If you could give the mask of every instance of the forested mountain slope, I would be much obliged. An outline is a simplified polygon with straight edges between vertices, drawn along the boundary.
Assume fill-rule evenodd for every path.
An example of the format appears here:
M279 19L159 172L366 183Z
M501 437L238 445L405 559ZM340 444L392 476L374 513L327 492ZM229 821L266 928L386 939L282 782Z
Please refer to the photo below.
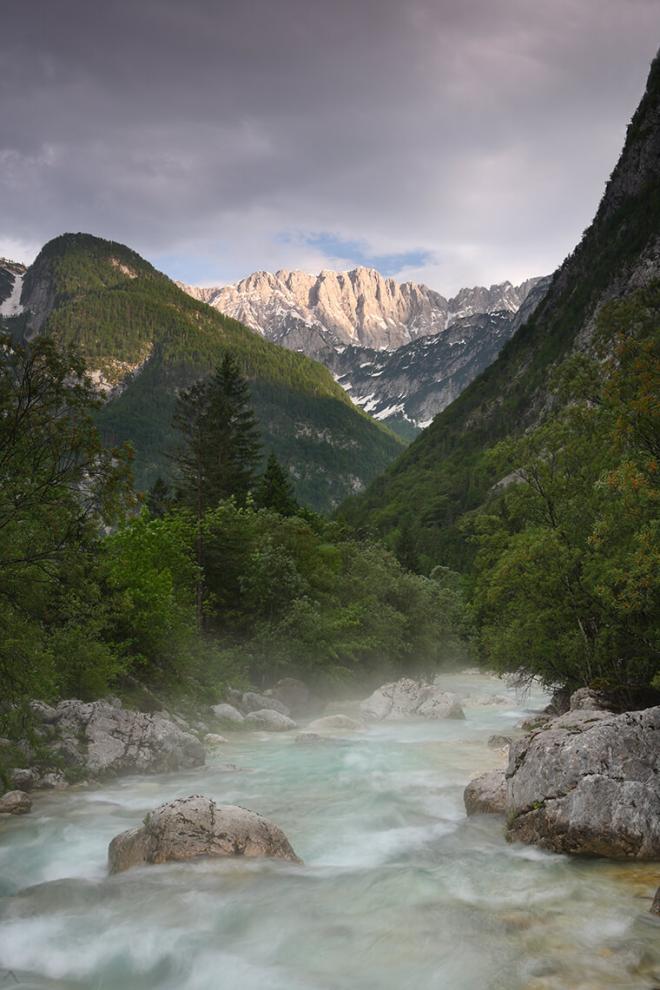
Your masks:
M128 247L84 234L66 234L47 243L24 277L19 314L6 321L14 331L30 337L41 332L81 348L100 391L107 397L98 418L105 438L111 442L130 441L136 450L135 471L139 487L147 487L160 475L167 478L171 470L168 455L174 443L171 420L177 390L209 372L227 349L233 352L250 384L252 399L260 424L265 451L273 450L290 471L300 500L318 509L328 509L375 477L403 447L399 440L356 408L325 368L304 356L283 349L187 294Z
M597 313L605 302L652 283L660 274L660 61L657 56L652 65L644 96L628 128L624 149L607 185L595 217L578 246L556 272L546 296L492 364L422 433L405 453L363 494L345 504L341 513L354 524L372 527L394 539L403 529L428 563L441 561L452 566L465 566L471 552L461 531L460 521L465 512L482 504L498 479L486 456L495 443L508 436L517 435L541 419L552 401L548 385L552 369L574 349L589 347Z

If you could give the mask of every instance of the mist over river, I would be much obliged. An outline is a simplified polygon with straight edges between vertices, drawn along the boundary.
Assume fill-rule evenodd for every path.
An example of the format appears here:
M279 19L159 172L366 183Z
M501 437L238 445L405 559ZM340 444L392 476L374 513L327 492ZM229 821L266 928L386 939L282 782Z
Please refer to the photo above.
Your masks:
M472 775L504 764L504 753L487 748L489 735L510 732L526 710L546 703L541 693L520 699L499 680L465 672L440 678L442 686L463 696L466 720L383 722L315 746L295 744L295 734L237 733L207 756L207 767L175 774L126 778L101 787L82 787L36 795L32 815L0 823L0 987L114 990L436 990L649 990L660 985L660 927L649 914L649 896L658 884L658 864L618 864L600 860L577 860L506 842L499 816L466 819L461 792ZM166 800L195 793L256 810L282 827L305 865L240 859L160 865L107 877L107 844L117 833L140 823L147 812ZM335 709L353 715L356 707L343 704Z

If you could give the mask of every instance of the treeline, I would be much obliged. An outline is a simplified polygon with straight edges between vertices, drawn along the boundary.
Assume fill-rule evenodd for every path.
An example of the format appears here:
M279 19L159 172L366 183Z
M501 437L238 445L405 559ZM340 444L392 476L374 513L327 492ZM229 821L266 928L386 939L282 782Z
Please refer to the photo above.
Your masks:
M272 453L264 462L247 386L234 359L227 354L213 376L180 393L175 419L179 440L172 486L159 481L142 501L131 490L131 448L104 449L93 419L99 403L80 357L43 337L24 347L5 336L0 371L0 599L0 713L6 722L29 698L97 697L109 691L181 692L208 700L229 681L265 685L286 674L301 674L320 686L355 679L366 681L375 672L422 671L462 655L465 615L458 576L441 568L431 579L409 572L378 542L357 539L350 530L297 505L288 476Z

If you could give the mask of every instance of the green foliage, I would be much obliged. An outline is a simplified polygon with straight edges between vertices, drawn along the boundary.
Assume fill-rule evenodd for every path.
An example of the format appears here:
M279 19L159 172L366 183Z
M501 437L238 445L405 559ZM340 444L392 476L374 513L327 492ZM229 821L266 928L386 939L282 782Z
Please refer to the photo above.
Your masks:
M98 588L88 573L100 526L116 519L130 502L127 492L129 464L126 450L104 450L91 417L97 401L81 361L73 352L57 349L45 338L25 348L5 337L1 340L0 387L0 530L2 534L0 554L0 695L4 701L17 704L34 695L48 696L67 688L90 693L111 680L119 668L112 650L97 652L94 677L86 677L87 642L104 623L102 608L90 619L91 612L98 603Z
M289 516L295 514L300 510L293 494L293 488L288 474L281 466L274 453L271 452L255 493L255 500L258 507L270 509L284 516Z
M153 676L185 670L189 663L189 654L196 631L194 588L198 575L194 552L194 525L188 514L176 512L160 518L152 518L145 512L104 540L102 565L108 587L114 596L112 612L113 638L134 667L147 668Z
M656 285L603 309L595 342L599 352L593 361L582 355L565 363L555 385L566 403L550 420L522 438L501 443L492 454L500 474L515 468L511 486L489 510L476 513L468 525L479 548L475 570L474 605L484 653L498 669L538 675L547 683L564 683L573 688L591 684L616 693L624 704L633 702L650 686L660 667L660 628L657 604L660 585L660 527L658 523L658 457L660 447L660 291Z
M378 544L357 541L330 525L229 502L206 514L204 522L206 608L213 633L240 649L252 680L267 683L286 673L298 673L317 680L352 677L365 678L375 671L409 671L415 673L452 661L464 654L457 617L463 610L460 590L443 587L438 582L406 572L391 553Z
M76 343L89 363L113 383L126 377L127 366L140 368L121 393L99 410L98 421L104 438L110 443L129 440L136 451L135 472L138 487L148 489L159 476L171 483L175 438L171 428L176 392L211 374L228 351L232 354L248 383L264 443L293 474L297 498L314 508L326 510L338 504L352 487L358 466L362 477L374 478L404 446L403 442L356 408L325 367L295 352L287 351L190 296L125 246L81 234L60 236L46 245L27 276L26 292L39 283L53 299L54 308L44 329L62 344Z

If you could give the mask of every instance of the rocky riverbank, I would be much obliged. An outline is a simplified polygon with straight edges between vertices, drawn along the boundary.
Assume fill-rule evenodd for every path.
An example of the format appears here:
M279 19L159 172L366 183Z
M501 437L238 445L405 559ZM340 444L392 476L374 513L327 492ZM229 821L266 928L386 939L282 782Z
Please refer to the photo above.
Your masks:
M569 712L558 715L550 714L521 739L511 744L507 770L490 772L470 782L464 796L467 813L504 813L507 839L536 845L555 852L620 859L660 860L660 707L618 714L603 709L603 699L582 689L571 697Z

